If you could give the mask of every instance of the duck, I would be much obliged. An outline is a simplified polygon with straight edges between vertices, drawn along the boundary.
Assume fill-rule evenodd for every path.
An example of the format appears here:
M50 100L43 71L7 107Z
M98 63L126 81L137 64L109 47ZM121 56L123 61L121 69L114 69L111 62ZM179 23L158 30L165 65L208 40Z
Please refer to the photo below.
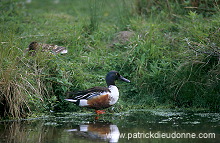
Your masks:
M64 47L52 44L39 43L35 41L34 41L30 43L28 48L25 50L32 56L34 56L35 55L37 51L41 50L43 52L49 52L55 55L56 54L60 53L62 54L66 54L68 51L66 47Z
M75 92L68 92L69 96L75 95L72 97L64 100L75 103L77 106L91 108L91 109L95 109L96 114L104 114L105 112L103 109L113 106L118 101L119 97L119 91L115 83L116 80L120 80L125 82L130 83L130 80L129 80L125 78L116 71L112 71L108 72L105 79L106 81L107 87L99 87L97 86L83 91Z

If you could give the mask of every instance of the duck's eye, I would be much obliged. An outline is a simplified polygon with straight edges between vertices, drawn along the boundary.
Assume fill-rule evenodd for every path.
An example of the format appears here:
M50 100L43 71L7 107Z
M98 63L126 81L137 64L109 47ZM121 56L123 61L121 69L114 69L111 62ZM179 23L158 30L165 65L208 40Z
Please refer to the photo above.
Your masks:
M119 73L116 73L116 76L119 76Z

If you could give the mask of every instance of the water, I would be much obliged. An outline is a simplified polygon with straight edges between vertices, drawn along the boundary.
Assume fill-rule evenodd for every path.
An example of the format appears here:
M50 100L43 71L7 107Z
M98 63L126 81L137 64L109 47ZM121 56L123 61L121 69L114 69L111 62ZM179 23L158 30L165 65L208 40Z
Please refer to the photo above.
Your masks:
M166 142L168 143L173 142L178 142L193 143L197 142L202 143L213 142L220 142L220 113L201 113L179 112L168 110L135 110L127 112L101 115L97 117L95 114L71 113L53 114L42 118L34 119L0 122L0 142L3 143L70 143L106 142L133 143L141 142L145 143Z

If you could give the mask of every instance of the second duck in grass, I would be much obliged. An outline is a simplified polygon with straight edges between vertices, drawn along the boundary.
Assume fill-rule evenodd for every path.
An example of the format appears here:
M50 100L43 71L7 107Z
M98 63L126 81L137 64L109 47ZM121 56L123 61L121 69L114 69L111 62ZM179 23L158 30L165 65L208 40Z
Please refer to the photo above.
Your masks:
M122 76L116 71L110 71L106 76L106 82L108 87L94 87L83 91L75 92L69 92L69 95L74 95L74 96L68 99L64 99L66 100L74 103L79 106L84 107L95 109L97 114L103 114L104 112L104 111L100 109L104 109L107 108L113 105L118 101L119 97L119 93L118 89L115 84L116 79L117 80L120 80L125 82L129 82L131 81L127 79Z
M66 47L64 47L53 44L51 44L39 43L35 41L30 43L28 48L26 49L26 53L27 51L29 55L34 56L35 56L37 52L41 51L42 52L47 52L55 55L56 54L66 54L68 51Z

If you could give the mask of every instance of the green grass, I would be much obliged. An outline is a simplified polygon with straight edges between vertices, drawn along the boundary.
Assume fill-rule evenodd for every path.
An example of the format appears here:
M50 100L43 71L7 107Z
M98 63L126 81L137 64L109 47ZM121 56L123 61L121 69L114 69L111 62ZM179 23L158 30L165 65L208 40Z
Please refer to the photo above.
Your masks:
M219 40L220 34L219 35L220 18L218 5L206 1L202 1L197 9L185 8L192 6L190 3L184 2L153 1L149 0L145 3L141 1L124 0L120 1L94 0L77 1L65 0L61 1L57 5L53 0L43 1L33 1L30 3L20 0L0 1L1 12L0 17L0 46L1 50L0 57L0 107L5 110L1 110L1 117L12 117L16 118L32 114L47 112L51 110L56 111L77 111L85 112L86 110L77 107L64 101L67 91L73 91L86 89L95 86L106 86L104 79L106 73L111 70L118 70L122 75L131 80L131 84L116 82L120 89L120 101L115 106L113 111L118 112L130 109L158 107L171 108L203 108L213 111L220 111L220 89L219 78L220 70L219 61L220 53L219 48L220 44ZM58 55L54 56L46 53L38 53L34 58L22 53L32 41L58 45L68 47L69 53L66 55ZM128 42L114 43L118 33L125 30L133 31L133 35Z

